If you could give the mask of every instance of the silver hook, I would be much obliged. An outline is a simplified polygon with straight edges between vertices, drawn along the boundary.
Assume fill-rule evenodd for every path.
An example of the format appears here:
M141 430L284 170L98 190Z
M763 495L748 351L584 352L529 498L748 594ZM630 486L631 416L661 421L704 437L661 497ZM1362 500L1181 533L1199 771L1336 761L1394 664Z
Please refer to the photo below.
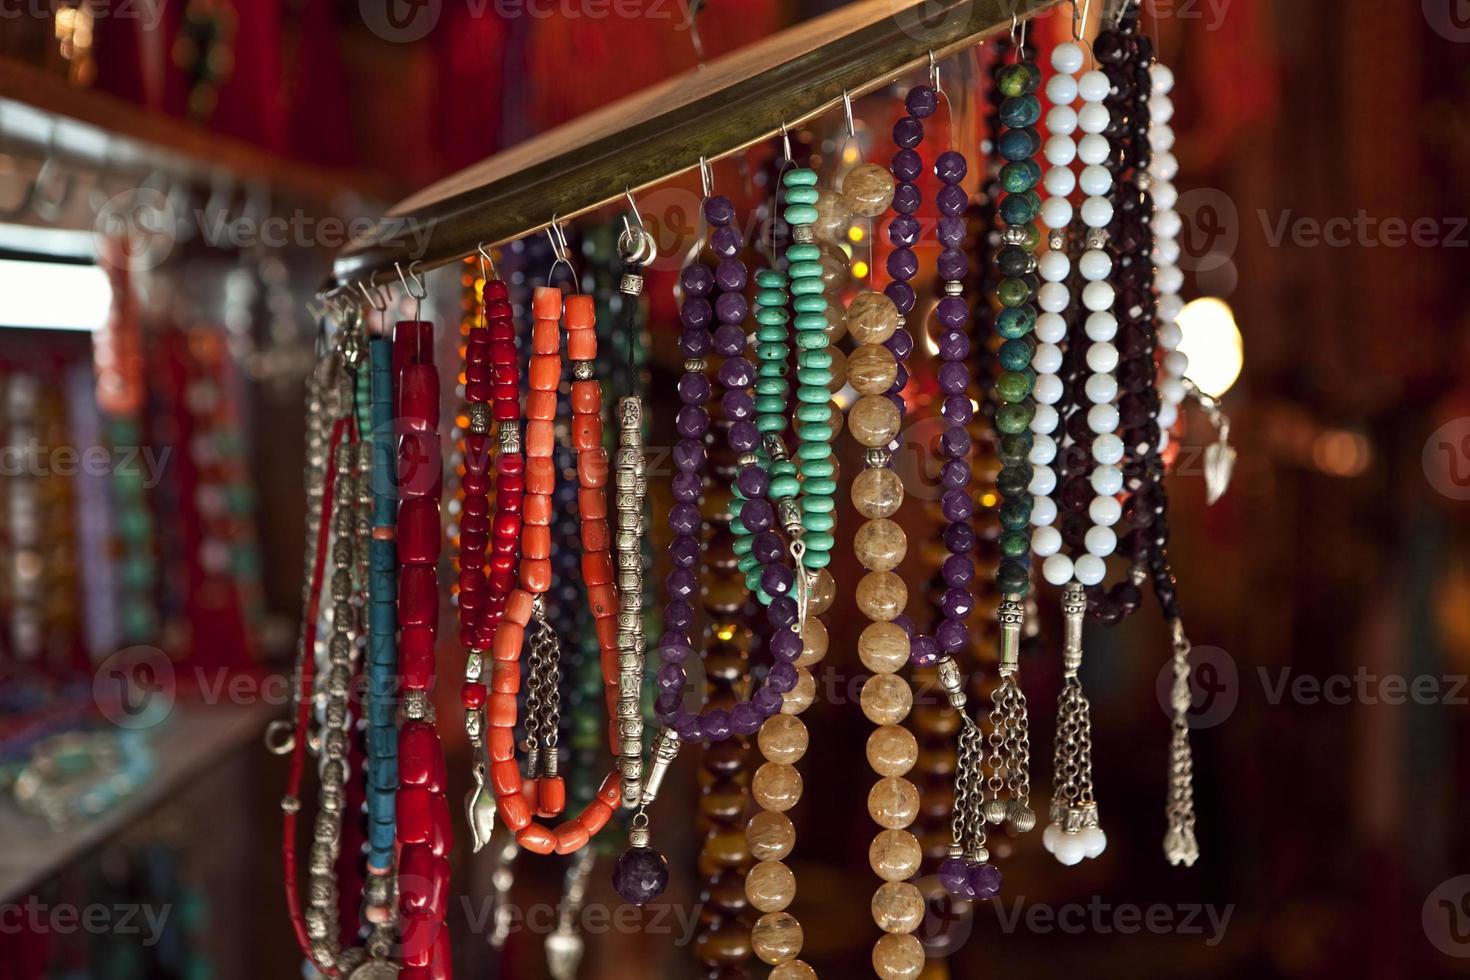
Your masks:
M630 190L625 187L625 196L630 208L633 213L633 219L640 230L644 230L644 224L636 202ZM625 226L627 220L625 216Z
M931 49L928 53L930 86L936 91L936 94L942 94L942 89L940 81L940 69L934 53Z
M847 135L850 139L855 137L855 127L852 103L849 91L843 90L843 103L844 117Z
M558 265L565 265L569 272L573 292L579 292L576 270L571 260L568 241L556 215L553 215L553 219L547 229L547 234L553 250L554 260L547 277L548 285L552 279Z
M482 241L477 246L482 279L489 283L492 278L496 280L500 279L493 257Z
M783 119L781 126L781 131L783 154L783 159L789 163L792 159L792 152L789 131L786 123Z
M703 197L708 198L713 195L713 178L712 171L705 156L701 155L699 159L699 164Z
M414 268L422 263L417 261L411 262L409 268L409 275L418 289L417 293L405 277L400 263L395 261L394 265L406 293L415 300L415 306L414 321L420 320L422 302L427 296L426 286Z

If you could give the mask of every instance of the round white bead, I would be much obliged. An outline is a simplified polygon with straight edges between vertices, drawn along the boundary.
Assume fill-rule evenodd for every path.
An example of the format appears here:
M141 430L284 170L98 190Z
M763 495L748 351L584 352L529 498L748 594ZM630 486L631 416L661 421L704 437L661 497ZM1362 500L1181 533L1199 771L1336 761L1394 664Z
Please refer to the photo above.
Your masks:
M1170 442L1169 433L1166 431L1161 430L1157 448L1157 452L1162 453L1166 450Z
M1043 201L1040 211L1040 216L1043 224L1049 228L1065 228L1070 224L1073 216L1073 206L1066 197L1049 197Z
M1151 188L1154 204L1156 210L1171 209L1177 204L1178 193L1174 183L1167 181L1159 180L1154 182Z
M1078 84L1076 78L1070 74L1056 74L1046 84L1047 101L1053 105L1068 105L1077 99L1078 91Z
M1094 404L1109 403L1116 399L1118 387L1116 381L1111 374L1093 374L1085 381L1085 390L1088 400Z
M1155 154L1150 170L1156 179L1172 181L1178 176L1178 162L1172 153L1166 153Z
M1049 497L1033 498L1033 504L1031 518L1031 524L1035 527L1040 528L1053 524L1057 515L1057 504Z
M1156 61L1150 66L1149 71L1152 90L1157 93L1166 94L1171 91L1174 84L1174 76L1172 70L1162 62Z
M1117 467L1105 465L1095 467L1090 477L1090 483L1095 493L1099 495L1115 495L1121 491L1123 484L1123 475Z
M1058 423L1058 414L1055 408L1050 405L1040 404L1036 406L1030 428L1033 433L1051 433L1055 431Z
M1078 128L1078 113L1068 105L1055 105L1046 113L1045 128L1050 134L1069 135Z
M1036 401L1042 405L1052 405L1060 400L1064 392L1065 386L1059 377L1054 374L1038 374L1034 384L1033 395Z
M1182 228L1182 222L1177 210L1162 210L1155 213L1152 226L1156 235L1169 238L1177 238Z
M1094 372L1103 373L1111 372L1116 369L1119 359L1118 352L1112 342L1096 342L1088 347L1086 355L1086 362L1089 369Z
M1106 106L1099 102L1085 102L1080 111L1077 112L1077 125L1086 133L1103 133L1108 127L1110 119L1110 114Z
M1055 845L1058 838L1062 833L1061 829L1057 823L1050 823L1043 832L1042 837L1043 847L1050 853L1054 852Z
M1063 543L1062 535L1054 526L1037 526L1032 532L1031 541L1032 550L1037 556L1045 558L1058 553Z
M1056 46L1053 50L1051 58L1051 63L1054 70L1061 73L1075 74L1081 69L1085 59L1082 47L1074 42L1065 42Z
M1062 282L1068 277L1071 267L1071 261L1067 254L1060 250L1049 250L1041 255L1038 259L1037 270L1041 278L1048 282Z
M1178 263L1181 253L1181 248L1177 238L1156 237L1155 244L1155 255L1159 265L1172 265Z
M1060 314L1068 308L1070 301L1070 291L1065 282L1043 282L1037 293L1037 303L1041 310Z
M1033 439L1033 444L1028 456L1028 461L1034 465L1048 465L1054 461L1056 454L1056 441L1052 436L1045 434L1036 434Z
M1185 398L1185 390L1180 380L1173 377L1166 377L1160 381L1158 386L1161 399L1165 404L1179 404Z
M1073 571L1075 576L1080 583L1086 586L1097 585L1106 577L1106 563L1102 557L1089 553L1079 557L1074 564Z
M1107 97L1111 90L1111 84L1104 72L1094 69L1080 75L1078 79L1078 92L1086 102L1101 102Z
M1151 148L1156 153L1161 153L1169 151L1175 143L1175 137L1171 126L1163 124L1150 125L1148 136Z
M1061 349L1054 343L1043 342L1038 344L1033 353L1031 364L1032 368L1040 374L1053 374L1059 370L1062 364L1063 356Z
M1106 310L1101 310L1090 314L1085 322L1085 328L1088 338L1095 342L1111 341L1116 335L1118 324L1115 316Z
M1057 314L1043 313L1038 316L1035 326L1035 332L1038 339L1044 342L1058 343L1065 339L1067 331L1067 325L1065 319Z
M1106 279L1112 270L1112 260L1106 251L1099 249L1089 249L1083 253L1079 260L1078 267L1084 279L1091 281L1096 281Z
M1050 466L1033 466L1033 474L1027 490L1034 495L1041 496L1046 496L1052 493L1056 488L1057 478L1055 472Z
M1112 221L1114 210L1111 202L1107 197L1093 196L1084 199L1081 208L1081 213L1085 224L1090 228L1105 228Z
M1077 157L1077 144L1070 136L1056 135L1049 137L1044 145L1043 150L1046 160L1054 166L1069 166Z
M1047 582L1053 585L1065 585L1070 581L1073 575L1073 560L1065 554L1055 553L1046 558L1042 566L1042 573Z
M1091 447L1094 460L1100 464L1108 466L1112 466L1120 462L1124 455L1124 446L1121 438L1113 432L1098 433L1094 439Z
M1107 837L1100 827L1088 827L1078 833L1078 837L1082 839L1084 856L1089 859L1098 858L1106 849Z
M1095 164L1085 167L1082 171L1080 177L1080 186L1085 194L1095 196L1106 195L1112 187L1113 180L1111 172L1104 166Z
M1155 271L1155 285L1160 292L1177 293L1182 289L1184 277L1181 269L1175 265L1162 265Z
M1085 547L1089 554L1105 559L1115 551L1117 543L1116 533L1109 527L1101 526L1094 526L1087 531L1084 540Z
M1170 427L1175 424L1178 418L1178 403L1174 403L1162 402L1157 415L1157 422L1161 430L1165 431Z
M1179 350L1172 350L1165 354L1163 361L1163 366L1168 373L1176 377L1182 377L1188 374L1189 359L1185 353Z
M1174 109L1172 100L1166 96L1156 92L1149 100L1149 113L1151 122L1158 123L1168 123L1172 118Z
M1076 158L1080 159L1085 164L1102 164L1106 162L1109 152L1109 144L1107 139L1099 134L1087 134L1076 142Z
M1089 409L1087 418L1089 430L1098 434L1115 432L1119 423L1119 410L1110 403L1092 405Z
M1090 311L1096 312L1111 309L1116 294L1113 287L1107 280L1090 282L1085 286L1082 292L1083 305Z
M1158 310L1160 318L1175 322L1183 311L1184 301L1180 296L1173 294L1166 294L1159 299Z
M1058 166L1048 168L1043 177L1043 185L1048 194L1055 196L1069 196L1076 188L1076 175L1070 167Z
M1089 506L1089 516L1093 523L1099 526L1110 527L1116 524L1121 517L1122 507L1115 497L1098 495L1094 497Z

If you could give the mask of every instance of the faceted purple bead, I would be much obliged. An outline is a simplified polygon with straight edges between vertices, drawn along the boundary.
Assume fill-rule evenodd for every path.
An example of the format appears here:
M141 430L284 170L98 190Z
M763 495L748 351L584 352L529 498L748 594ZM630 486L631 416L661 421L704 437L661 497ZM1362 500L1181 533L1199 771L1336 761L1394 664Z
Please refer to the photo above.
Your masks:
M702 738L702 725L699 717L681 709L672 725L684 742L699 742Z
M693 654L692 648L685 643L671 643L660 647L660 655L665 663L683 663Z
M768 564L779 560L783 553L782 545L780 536L771 530L759 534L754 538L752 552L757 559L763 564Z
M968 628L964 622L957 620L946 619L937 626L935 637L940 649L946 653L952 654L964 649L968 641Z
M888 234L890 243L896 246L912 246L918 242L921 231L920 222L910 214L898 214L890 221Z
M967 489L955 489L946 491L941 498L941 510L947 521L965 521L973 514L974 504Z
M973 406L968 396L963 394L953 394L946 397L942 407L942 412L945 419L954 424L965 425L969 423L973 416Z
M627 850L618 858L613 874L613 883L619 895L630 904L641 906L657 898L664 892L669 880L669 869L667 860L662 854L647 847L634 847Z
M915 253L907 247L901 247L893 250L887 258L886 267L888 272L893 278L906 281L914 277L918 269L918 262Z
M685 679L685 672L681 663L669 663L665 662L660 668L657 675L657 682L661 691L678 693L682 690Z
M735 226L727 225L715 229L710 236L710 246L713 252L722 258L733 258L739 254L743 244L740 232Z
M940 356L945 360L954 361L959 361L968 357L971 347L969 336L961 330L957 328L946 331L940 335L938 344ZM969 314L967 306L965 313Z
M698 562L701 551L698 541L691 536L683 535L674 536L668 550L671 559L677 567L691 567Z
M723 195L714 195L705 199L703 205L704 216L711 225L718 226L728 225L735 218L735 208L730 199Z
M913 353L914 341L912 334L905 328L900 327L883 344L894 354L895 358L901 361L907 358Z
M754 498L746 501L739 516L744 527L751 532L758 532L763 531L771 527L774 521L774 509L769 501L762 498Z
M665 579L667 593L678 598L688 599L698 594L699 585L695 572L688 568L681 568L677 567L669 571Z
M767 609L768 622L773 626L779 628L788 628L797 622L798 614L797 602L789 597L784 596L773 598Z
M921 193L915 184L907 182L899 182L896 187L892 206L894 210L901 214L911 214L918 210L922 201Z
M910 661L913 665L921 667L931 666L937 662L939 655L939 646L933 637L925 634L918 634L911 639L910 650Z
M693 296L706 296L711 290L714 283L714 275L708 267L700 262L694 262L684 268L681 273L681 284L685 292Z
M690 372L681 376L677 386L678 393L682 402L687 405L701 405L707 402L711 393L711 386L708 378L702 374Z
M753 702L742 702L731 708L731 721L734 732L739 735L751 735L756 733L764 720L758 707Z
M948 216L957 216L963 213L968 204L968 198L963 188L957 185L945 185L937 192L935 200L941 214Z
M950 523L943 533L944 544L948 551L955 554L963 554L971 552L974 548L976 539L974 529L967 523Z
M707 410L699 406L686 405L679 410L676 417L676 429L681 436L693 438L702 436L709 428L709 416Z
M793 661L799 657L803 650L803 644L801 638L795 633L788 630L782 630L773 634L769 644L772 655L779 660Z
M946 215L939 219L937 229L937 236L941 244L947 248L959 248L963 245L965 238L965 222L960 216Z
M894 142L901 147L911 149L917 147L924 137L924 128L922 123L917 119L911 116L903 116L893 125L892 134Z
M717 299L715 305L716 316L723 325L739 325L745 318L748 312L748 304L744 295L739 292L723 292ZM720 343L718 334L716 334L716 344ZM743 336L741 346L744 347Z
M954 248L947 248L940 252L937 264L937 268L940 278L949 281L958 281L963 279L968 272L968 260L966 256L961 250ZM964 305L964 300L956 295L945 299L954 299Z
M884 294L894 303L900 314L906 315L913 309L915 301L915 294L913 288L906 282L895 280L887 285L884 289Z
M706 458L706 452L702 441L694 438L681 438L675 444L672 454L676 467L681 470L698 471L703 468Z
M975 573L975 566L971 559L962 554L954 554L947 557L942 565L942 577L947 586L954 587L966 587L973 581Z
M666 691L655 698L655 713L666 725L670 719L676 718L681 704L680 694L676 691Z
M695 328L702 327L707 328L713 319L713 308L708 299L700 296L695 296L686 299L680 306L680 321L683 326Z
M794 579L792 571L784 565L772 563L765 566L761 575L761 587L768 595L786 595L791 589Z
M953 458L946 461L942 466L940 472L940 478L941 486L947 491L958 490L967 487L971 477L971 467L964 458Z
M674 496L677 501L695 502L699 499L702 492L702 480L699 474L689 471L675 473L671 480L671 485Z
M730 447L738 453L743 453L753 451L759 443L759 431L754 423L749 421L734 422L729 428L727 437Z
M953 897L959 899L970 899L973 895L969 882L969 865L960 857L949 857L942 862L938 870L938 877L945 890Z
M947 150L936 157L934 171L941 181L947 184L957 184L964 179L967 173L967 162L963 154L953 150Z
M734 421L754 418L755 412L753 397L746 391L737 389L728 391L723 396L721 404L727 419Z
M999 893L1002 883L1002 874L993 864L978 864L969 871L969 887L977 900L989 899Z
M669 513L669 525L676 534L697 534L702 525L701 516L698 509L694 504L681 502L673 504Z
M770 717L779 712L783 704L783 699L781 693L766 685L756 692L751 701L764 717Z
M910 640L914 638L916 631L915 625L912 619L905 613L901 613L892 620L893 624L902 629Z
M740 259L724 259L716 266L715 277L717 283L721 289L727 292L738 292L744 289L748 281L748 271L746 265Z
M693 623L693 609L691 604L683 600L675 600L668 603L665 608L664 622L668 629L682 632L686 634Z
M941 595L940 607L947 618L963 620L972 612L974 602L972 594L968 590L961 588L949 588Z
M796 669L789 661L777 661L770 669L767 680L767 686L779 694L787 693L795 687L798 677Z
M908 111L911 115L921 120L931 115L937 107L937 95L934 89L926 85L921 85L910 88L905 99L905 104Z
M922 172L923 166L921 156L913 149L900 149L894 155L890 166L890 170L896 180L911 182L916 181Z
M753 364L744 357L729 357L722 364L718 373L720 383L728 388L746 388L752 384L755 376L755 370Z
M769 478L767 474L760 466L752 464L742 468L737 477L737 483L743 496L749 500L765 497L769 487Z
M901 363L896 368L895 380L891 388L891 392L901 392L906 385L910 376L910 373L905 364Z
M969 306L963 298L958 296L944 296L936 305L936 315L941 325L950 330L956 330L964 325L968 320L970 312ZM951 249L941 253L940 260L942 266L944 260L944 256L952 254ZM960 278L956 276L945 276L945 278Z
M701 721L702 730L705 738L711 741L720 741L729 737L731 733L731 719L728 711L721 708L712 708L704 714Z
M963 393L968 386L970 378L968 366L962 361L946 361L941 364L938 374L938 378L941 389L947 393Z
M701 327L695 328L686 328L681 332L680 343L681 350L684 355L691 358L701 357L710 351L711 339L708 329Z
M972 445L972 441L967 430L960 426L950 426L941 434L940 443L941 453L950 458L960 458L968 455Z
M713 345L717 354L724 357L732 357L741 356L745 353L746 345L746 334L738 322L723 322L715 331L713 337ZM725 295L732 295L726 294L721 296L722 301Z

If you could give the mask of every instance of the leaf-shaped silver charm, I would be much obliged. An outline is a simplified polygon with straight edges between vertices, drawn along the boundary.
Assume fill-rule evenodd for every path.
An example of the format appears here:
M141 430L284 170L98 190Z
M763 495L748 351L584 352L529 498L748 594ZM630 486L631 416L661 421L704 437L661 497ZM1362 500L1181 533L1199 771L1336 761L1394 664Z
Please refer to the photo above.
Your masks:
M1212 505L1222 497L1229 487L1237 457L1236 451L1226 440L1222 439L1206 447L1204 454L1204 472L1207 504Z
M467 793L466 804L467 821L471 830L472 852L478 853L490 841L494 826L496 806L493 794L489 793L477 773L476 785Z

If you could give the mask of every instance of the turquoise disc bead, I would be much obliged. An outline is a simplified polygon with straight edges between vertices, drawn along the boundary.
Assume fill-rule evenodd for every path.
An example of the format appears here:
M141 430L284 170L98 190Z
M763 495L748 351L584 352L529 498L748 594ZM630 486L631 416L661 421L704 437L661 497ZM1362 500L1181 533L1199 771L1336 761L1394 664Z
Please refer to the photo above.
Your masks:
M757 304L767 308L779 308L784 309L788 297L784 290L772 289L763 289L758 291L755 300Z
M795 279L791 285L791 291L794 296L824 294L826 287L820 277Z
M823 348L822 350L804 351L800 352L797 359L798 365L802 367L827 369L831 367L833 360L832 352Z
M771 462L767 470L772 476L785 475L793 475L797 473L797 464L788 459Z
M770 413L759 415L756 420L756 425L759 432L764 433L781 433L785 431L787 424L786 420L781 413Z
M797 398L799 402L811 404L825 404L829 401L830 396L826 388L808 385L800 385L797 391Z
M757 396L754 401L757 412L765 414L780 414L784 413L786 406L785 398L779 395L770 394Z
M784 362L789 355L790 351L789 346L783 342L761 343L757 352L757 357L762 360Z
M755 318L758 323L764 325L784 325L789 321L790 315L782 306L758 306L755 311Z
M798 347L805 350L822 349L828 346L829 340L824 331L818 330L804 330L796 333L795 340Z
M813 186L798 186L788 188L785 195L786 202L790 204L797 204L812 205L816 203L819 191Z
M825 295L803 295L795 297L792 304L797 313L824 313L829 305Z
M760 288L781 288L785 286L787 278L784 272L774 269L764 269L756 272L755 281Z
M803 535L802 540L807 546L808 552L814 549L822 551L829 551L835 546L835 537L829 532L809 532Z
M795 168L784 172L782 180L783 184L788 187L805 186L814 186L818 180L817 172L809 168Z
M801 385L819 388L825 391L832 378L831 372L825 369L798 367L796 374L797 380ZM827 401L828 397L824 394L822 401Z
M830 447L825 442L821 443L804 443L797 447L796 454L800 460L819 460L828 458L831 452Z
M776 395L785 394L787 390L787 383L779 378L765 377L758 377L754 386L755 392L759 395Z
M820 277L822 273L822 267L819 261L795 261L789 266L788 273L794 279L804 279L816 277Z
M809 495L817 495L830 497L836 494L837 486L837 480L826 477L820 478L808 478L804 484L804 490Z
M831 458L823 460L813 460L803 461L799 466L799 471L804 478L831 478L835 472L835 463Z
M801 483L795 476L784 475L775 477L770 480L770 495L772 499L780 500L795 497L801 489Z
M803 404L798 406L796 416L799 421L810 422L829 422L832 416L832 407L829 401L822 404Z
M809 424L798 427L798 437L803 440L815 443L827 443L830 438L830 429L827 425Z
M736 538L732 545L733 552L738 556L743 556L751 553L753 546L753 536L744 536Z
M786 257L790 263L813 262L819 261L821 254L819 247L810 243L796 243L789 246L786 252ZM788 275L793 275L792 271L788 270Z
M835 526L835 516L830 513L813 512L804 509L802 520L803 526L810 532L831 532Z
M794 318L793 327L796 331L814 332L824 332L827 325L826 317L819 313L800 313Z
M803 507L805 512L816 513L833 513L836 507L835 498L828 496L815 496L803 498Z
M784 209L783 216L785 221L791 226L809 225L815 222L818 216L817 208L808 204L790 204Z

